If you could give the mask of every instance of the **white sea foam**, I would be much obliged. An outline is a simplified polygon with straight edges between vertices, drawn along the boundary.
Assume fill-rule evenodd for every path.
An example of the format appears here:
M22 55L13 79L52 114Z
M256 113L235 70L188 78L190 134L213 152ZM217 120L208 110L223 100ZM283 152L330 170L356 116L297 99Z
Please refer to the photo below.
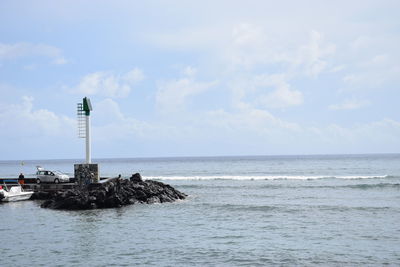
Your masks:
M363 175L363 176L358 175L348 176L331 176L327 175L323 176L297 176L273 175L251 176L242 175L240 176L221 175L217 176L151 176L145 177L146 179L163 180L304 180L327 179L372 179L387 178L389 175L375 176L367 176Z

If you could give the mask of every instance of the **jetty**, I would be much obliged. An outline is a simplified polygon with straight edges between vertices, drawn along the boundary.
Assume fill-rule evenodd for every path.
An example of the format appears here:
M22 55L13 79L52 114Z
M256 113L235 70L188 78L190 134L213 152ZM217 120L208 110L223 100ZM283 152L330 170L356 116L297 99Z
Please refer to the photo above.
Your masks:
M101 178L99 172L99 165L91 162L90 123L90 114L92 110L92 106L89 98L85 97L82 103L77 103L78 129L78 138L85 138L85 143L86 159L85 163L74 164L74 178L70 178L69 176L58 171L53 171L37 166L36 178L25 178L22 173L18 178L0 178L0 184L7 180L12 180L16 181L26 190L30 190L34 192L31 197L32 200L45 200L40 206L44 208L76 210L86 209L107 208L121 207L121 206L139 203L162 203L185 199L187 195L177 190L171 186L158 181L148 180L144 181L139 173L134 173L129 179L125 179L120 176L113 178Z
M34 190L31 200L45 200L41 205L42 208L46 208L72 210L76 210L120 207L125 205L163 203L186 199L187 195L177 190L171 186L158 181L148 180L143 181L140 174L136 173L129 179L124 179L119 177L103 179L96 183L84 184L75 183L53 184L44 184L22 183L23 189Z
M0 184L2 184L6 181L12 180L15 181L19 181L23 189L30 190L35 192L44 191L42 192L62 191L75 188L77 185L77 183L69 182L71 183L57 183L59 184L51 183L43 183L37 184L36 182L36 178L25 178L22 180L14 177L12 178L7 178L1 177L0 180Z

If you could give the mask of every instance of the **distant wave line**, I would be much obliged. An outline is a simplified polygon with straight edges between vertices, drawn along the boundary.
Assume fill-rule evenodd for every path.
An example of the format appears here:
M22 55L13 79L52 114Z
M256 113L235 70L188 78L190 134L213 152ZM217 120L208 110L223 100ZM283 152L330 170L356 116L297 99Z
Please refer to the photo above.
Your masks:
M279 175L267 175L261 176L231 175L224 175L202 176L194 175L192 176L149 176L145 177L146 179L165 180L305 180L328 179L375 179L392 178L396 178L399 176L379 175L359 175L331 176L327 175L315 176L301 176Z
M288 184L270 184L259 186L252 189L267 189L271 190L278 189L278 190L285 189L359 189L363 190L372 189L400 189L400 183L365 183L357 184L335 185L326 185L302 184ZM230 184L218 185L213 184L207 185L202 184L202 185L194 183L196 184L188 184L180 185L181 188L191 188L195 189L206 188L220 189L225 188L237 189L242 187L242 185L234 185ZM253 195L257 197L257 194Z

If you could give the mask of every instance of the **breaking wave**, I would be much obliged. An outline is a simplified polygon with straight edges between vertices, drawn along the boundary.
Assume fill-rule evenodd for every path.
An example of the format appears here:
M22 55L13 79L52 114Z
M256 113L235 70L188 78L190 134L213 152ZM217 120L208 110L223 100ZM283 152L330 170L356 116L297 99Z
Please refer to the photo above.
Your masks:
M294 176L276 175L254 176L248 176L244 175L234 176L229 175L209 176L200 176L195 175L191 176L149 176L145 177L146 179L163 180L305 180L328 179L373 179L396 178L400 178L397 176L391 176L387 175L377 176L362 176L358 175L342 176Z

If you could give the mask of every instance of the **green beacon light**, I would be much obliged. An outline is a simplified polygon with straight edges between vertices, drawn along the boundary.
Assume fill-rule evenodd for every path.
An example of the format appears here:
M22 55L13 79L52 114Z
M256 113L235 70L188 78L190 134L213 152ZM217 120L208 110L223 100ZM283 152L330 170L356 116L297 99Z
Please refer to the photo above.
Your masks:
M86 116L89 116L90 115L90 111L94 110L92 108L91 102L89 98L85 97L84 99L83 97L83 111L84 111Z

